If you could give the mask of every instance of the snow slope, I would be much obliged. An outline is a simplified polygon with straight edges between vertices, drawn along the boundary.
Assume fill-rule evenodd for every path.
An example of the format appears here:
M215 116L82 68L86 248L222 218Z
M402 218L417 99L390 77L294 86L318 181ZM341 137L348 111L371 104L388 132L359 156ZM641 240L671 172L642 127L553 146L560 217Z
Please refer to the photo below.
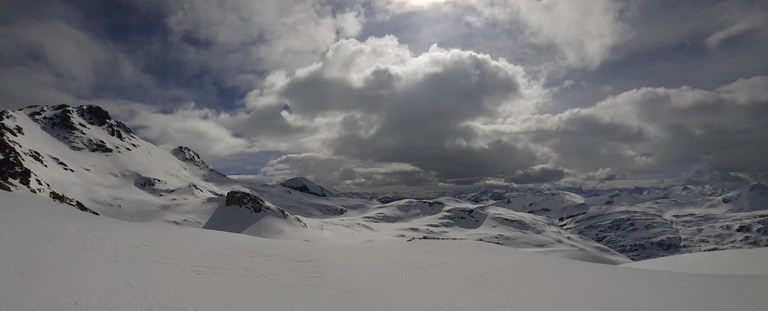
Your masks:
M565 231L548 218L514 211L494 206L486 206L452 198L441 198L429 201L406 199L385 204L359 199L320 196L299 192L291 192L271 186L252 187L253 191L266 201L257 205L264 206L259 213L253 213L251 209L228 206L218 208L211 218L203 227L218 230L271 238L350 243L368 241L399 240L475 240L523 249L534 249L562 257L602 263L615 264L630 262L628 258L592 241ZM291 221L293 215L301 215L302 227ZM333 205L339 213L335 215L327 212ZM282 212L270 212L278 209Z
M59 201L77 202L101 215L121 219L142 222L169 222L200 228L218 206L210 200L222 196L232 189L243 189L240 185L208 167L197 154L187 148L179 147L172 153L137 137L124 124L112 119L106 111L96 106L34 106L14 111L0 111L0 161L3 165L0 169L0 186L4 185L7 191L31 192L48 197L60 197Z
M134 135L127 126L111 118L108 112L96 106L73 107L62 105L29 107L13 111L0 111L0 196L7 191L33 193L98 215L137 222L160 222L279 239L321 242L359 243L365 241L414 240L467 240L480 241L586 261L617 264L629 261L691 252L768 246L768 185L756 183L731 191L702 186L683 186L664 189L642 188L609 191L599 190L543 191L495 187L466 192L461 191L399 194L344 194L329 190L303 177L292 178L278 185L247 185L231 179L212 169L193 151L186 147L164 150ZM226 197L233 193L253 195L257 204L228 204Z
M164 222L271 238L317 241L356 242L367 240L416 239L463 239L480 240L514 247L558 249L557 253L572 258L611 263L623 263L628 259L593 242L563 231L553 222L530 215L465 203L454 199L445 199L438 213L398 220L379 216L389 213L393 215L408 205L385 205L371 200L350 198L328 190L305 178L299 177L288 180L279 185L247 187L213 170L193 151L185 147L179 147L169 152L135 136L128 127L110 117L108 112L96 106L73 107L61 105L29 107L14 111L3 111L0 126L0 142L4 154L0 159L4 164L0 169L0 185L5 190L28 192L51 198L108 217L139 222ZM246 207L227 204L224 198L234 191L253 194L263 205Z
M474 241L383 241L347 244L302 242L255 238L243 235L150 223L136 223L89 215L38 196L19 193L2 193L0 204L0 309L9 310L414 310L763 310L768 303L768 275L719 275L664 272L567 260Z
M768 276L768 248L758 248L756 249L742 249L685 254L641 261L625 264L623 266L627 267L667 271L710 274L753 275Z
M485 190L460 195L481 203L532 214L546 216L571 233L587 237L635 260L654 258L684 253L729 249L768 247L768 184L753 183L734 190L719 189L706 186L677 186L666 188L641 188L586 192L583 196L572 192L554 190L546 191L521 191L496 189L492 194Z

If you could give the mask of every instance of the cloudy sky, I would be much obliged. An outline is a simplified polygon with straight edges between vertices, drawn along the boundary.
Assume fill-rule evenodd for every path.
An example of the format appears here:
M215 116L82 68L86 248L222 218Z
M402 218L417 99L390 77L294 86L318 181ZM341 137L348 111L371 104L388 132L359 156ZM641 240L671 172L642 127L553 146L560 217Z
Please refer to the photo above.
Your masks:
M244 0L1 0L0 11L0 109L13 109L36 104L101 104L143 138L165 147L188 145L224 173L250 175L259 180L274 181L301 175L340 189L492 183L526 186L611 186L672 183L714 183L768 179L768 1L573 0L370 0L366 1Z

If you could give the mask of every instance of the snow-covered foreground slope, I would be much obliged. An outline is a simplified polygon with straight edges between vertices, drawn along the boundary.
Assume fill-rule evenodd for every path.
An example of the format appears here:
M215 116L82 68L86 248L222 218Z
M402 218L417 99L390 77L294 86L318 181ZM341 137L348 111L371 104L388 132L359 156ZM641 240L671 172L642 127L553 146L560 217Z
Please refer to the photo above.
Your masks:
M630 267L666 271L712 274L749 275L757 275L768 276L768 248L758 248L756 249L742 249L685 254L652 259L624 264L623 266Z
M250 204L242 206L222 206L217 209L203 228L251 235L259 237L310 241L351 243L368 241L401 240L475 240L522 249L528 249L567 258L600 263L617 264L629 262L628 258L600 244L563 230L552 219L493 206L486 206L452 198L440 198L428 201L405 199L386 204L360 199L336 197L294 191L289 187L263 185L250 188L260 196L253 197Z
M664 272L574 261L472 241L385 241L341 244L313 243L256 238L243 235L158 224L133 223L86 214L38 196L16 193L3 193L0 210L0 309L5 310L763 310L768 303L768 276L716 275Z
M249 188L213 170L192 149L180 147L169 152L137 137L127 126L111 118L108 112L97 106L34 106L12 111L0 111L0 190L36 194L103 216L138 222L161 222L233 232L269 238L317 241L356 242L367 240L416 239L464 239L479 240L521 248L556 249L559 255L583 260L612 263L625 263L628 259L598 244L563 230L550 220L536 216L446 198L439 202L407 201L385 205L372 200L351 198L327 189L303 177L294 178L277 185L257 185ZM235 192L255 196L250 201L262 203L257 205L226 203L228 197ZM419 207L410 203L435 205L434 213L419 214Z

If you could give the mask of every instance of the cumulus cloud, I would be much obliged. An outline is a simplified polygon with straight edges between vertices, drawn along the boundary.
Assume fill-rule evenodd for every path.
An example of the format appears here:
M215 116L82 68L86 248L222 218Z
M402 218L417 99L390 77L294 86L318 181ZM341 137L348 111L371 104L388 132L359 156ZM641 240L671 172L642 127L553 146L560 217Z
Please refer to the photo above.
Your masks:
M739 23L722 30L718 31L714 33L705 40L705 44L710 48L715 48L721 44L724 41L730 38L736 37L753 30L758 27L758 23Z
M532 0L514 1L422 1L418 3L411 1L383 1L375 3L382 12L443 11L442 16L449 18L460 17L461 24L451 29L461 29L467 26L475 27L478 31L472 32L478 36L483 36L482 32L493 31L484 27L490 25L515 34L510 40L509 45L514 46L514 41L524 40L533 44L554 46L559 52L560 62L569 67L581 69L594 69L610 58L613 47L625 40L630 33L628 28L620 18L622 7L620 3L608 0L590 1L561 1L557 0L541 1ZM393 18L393 14L384 14L379 18ZM434 20L438 24L442 24L446 21ZM450 33L443 33L442 36L450 36Z
M620 4L612 1L536 1L513 1L506 3L517 10L516 16L528 26L527 32L535 40L545 43L555 44L561 51L566 63L577 68L594 69L602 63L610 58L612 48L623 41L628 33L627 26L619 20Z
M766 77L760 76L734 82L715 91L709 91L684 87L674 89L660 88L644 88L625 92L600 102L591 108L570 110L560 114L547 117L531 135L537 143L551 151L551 165L567 168L578 174L591 174L609 170L614 174L639 177L674 178L693 173L743 174L759 180L768 175L768 165L761 159L768 150L768 140L764 134L768 129L766 122L768 103L764 94L751 92L768 87Z
M466 184L495 178L518 184L554 183L581 180L600 182L634 179L677 179L706 176L713 178L738 175L758 179L768 175L768 166L760 160L768 145L765 137L768 78L761 76L739 80L711 91L687 87L673 88L639 88L612 96L588 108L570 109L555 114L545 113L550 92L529 77L521 67L475 52L435 47L417 56L393 36L360 41L351 39L336 42L318 63L299 69L292 75L282 71L275 72L265 83L246 98L243 112L229 113L178 111L179 118L204 120L175 123L189 128L146 132L147 137L170 137L174 140L185 140L172 133L188 131L204 122L221 133L207 138L230 137L220 141L223 150L234 153L244 150L278 150L289 154L270 161L260 173L271 180L303 174L336 186L379 186L397 183L433 185L439 183ZM147 128L168 122L146 121Z
M332 156L313 153L285 155L271 161L261 170L259 177L262 182L279 182L297 176L304 176L321 183L342 190L405 186L434 186L438 184L438 179L432 174L405 163L391 163L368 161L337 156Z
M447 180L511 175L532 165L536 159L534 152L504 137L494 137L483 132L485 126L512 114L529 113L536 110L537 97L547 95L536 82L529 80L522 68L488 56L471 52L434 48L416 57L393 37L370 38L366 41L344 40L334 45L319 64L299 70L297 75L277 85L278 90L262 90L249 101L249 107L263 111L270 106L274 118L282 118L293 127L304 129L293 141L299 144L305 143L304 148L364 161L408 164Z
M236 116L192 109L162 116L140 115L134 120L143 120L148 128L162 124L174 124L166 129L149 131L142 135L176 141L199 142L204 150L220 150L223 154L209 153L214 157L261 150L280 150L292 152L267 163L259 174L266 180L275 181L295 176L308 176L338 188L377 187L399 184L404 185L470 184L497 178L513 184L572 183L614 183L626 185L626 181L683 180L700 182L718 180L764 180L768 175L768 164L762 159L768 150L768 141L764 133L768 132L768 77L762 76L739 80L711 91L691 88L640 88L610 97L588 108L572 109L556 114L543 113L532 107L515 107L529 92L543 96L517 67L470 52L434 48L432 52L403 58L393 57L354 78L340 75L332 60L304 69L300 75L281 78L275 90L258 92L269 96L252 98L256 113ZM254 133L274 125L247 121L275 118L289 130L262 136L234 136L242 130L233 127L232 119L241 118L236 127L250 127ZM350 46L366 50L374 46L402 49L393 38L379 38L363 42L353 41L338 43L351 52ZM328 57L371 54L339 53L332 49ZM270 105L274 109L268 118L262 115Z
M281 1L275 0L255 1L239 0L227 1L176 0L165 2L168 16L166 22L170 31L169 37L177 56L189 63L201 66L200 70L211 71L224 75L223 82L232 84L243 89L249 89L259 84L261 77L257 74L277 69L291 70L311 64L338 39L352 37L359 33L365 20L360 7L350 7L337 11L332 6L314 1L302 0Z
M127 57L108 44L89 35L61 20L53 19L40 21L11 22L0 26L0 34L4 39L0 44L0 55L4 59L0 66L0 89L4 97L2 108L17 108L30 105L65 104L77 103L78 98L89 97L97 88L108 87L133 88L150 86L146 78Z
M536 166L518 173L513 176L507 177L505 181L517 184L537 184L553 182L558 182L567 176L564 170L560 168L555 168L543 166Z
M196 0L79 2L30 0L11 7L22 9L0 24L0 105L5 109L34 104L101 104L135 129L138 134L163 146L190 145L210 161L253 172L263 166L261 177L271 180L303 174L342 188L360 186L463 184L489 181L522 184L565 183L582 181L611 183L637 179L738 180L766 179L766 110L768 83L763 47L768 40L765 3L717 1L707 3L656 1L472 1L436 0L424 1Z
M171 149L181 145L189 147L201 154L206 159L213 160L239 153L256 152L248 140L237 136L225 126L227 114L218 112L208 109L198 108L193 104L188 104L168 113L164 113L155 108L141 104L124 102L101 102L97 104L108 107L113 114L133 128L138 135L160 146Z
M17 11L0 25L0 33L4 39L0 44L0 54L4 59L0 66L0 80L10 82L3 85L3 93L19 107L30 104L60 103L66 99L91 98L95 96L112 97L170 107L192 101L207 107L231 107L249 91L260 86L268 72L279 69L289 71L315 63L336 40L359 35L366 19L359 5L345 5L307 0L278 1L274 0L252 1L239 0L201 1L196 0L170 1L108 1L93 3L53 0L49 1L31 0L11 6ZM29 89L40 90L33 94L23 94Z
M706 47L713 49L726 40L745 35L750 32L765 32L767 25L765 21L768 13L768 5L763 2L723 1L714 1L706 3L684 2L674 2L658 0L633 3L627 5L627 13L623 15L625 23L633 29L631 40L626 40L617 53L625 57L629 54L638 53L647 53L651 51L703 43Z

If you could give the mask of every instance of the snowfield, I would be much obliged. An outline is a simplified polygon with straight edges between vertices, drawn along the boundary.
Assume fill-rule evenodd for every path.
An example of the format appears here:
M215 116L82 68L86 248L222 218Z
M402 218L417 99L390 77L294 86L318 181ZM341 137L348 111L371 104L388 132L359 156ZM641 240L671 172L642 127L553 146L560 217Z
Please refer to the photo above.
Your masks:
M705 186L595 190L572 189L552 190L489 188L402 194L344 193L323 187L301 176L276 185L251 184L230 178L210 168L196 152L183 146L168 151L140 138L98 106L38 106L0 113L0 310L766 310L768 279L767 249L768 243L768 186L759 182L728 189ZM681 255L677 254L740 248L755 249ZM629 261L668 256L657 260Z
M765 263L765 259L768 258L768 248L759 248L757 249L751 249L705 252L706 253L695 253L651 259L643 261L628 263L622 266L646 269L681 272L712 274L749 275L760 275L764 276L768 275L768 264Z
M674 256L652 261L653 269L700 272L693 268L677 269L674 258L683 258L688 265L704 264L706 274L660 271L571 260L476 241L400 240L340 243L279 240L158 223L136 223L91 215L36 195L3 192L0 209L0 310L655 310L764 310L768 304L765 250L757 249L694 254L698 258ZM730 254L741 259L731 262L745 268L736 271L729 269Z
M723 188L701 185L684 185L661 188L586 190L577 188L544 190L495 187L411 190L409 194L387 193L345 193L326 188L303 177L295 177L278 184L254 184L229 178L209 167L195 151L181 146L169 151L142 139L99 106L33 106L13 111L0 111L0 190L36 194L100 216L141 223L169 223L186 227L203 228L275 239L329 243L356 243L372 241L453 240L479 241L582 261L617 264L684 253L730 249L768 247L768 185L760 183Z

